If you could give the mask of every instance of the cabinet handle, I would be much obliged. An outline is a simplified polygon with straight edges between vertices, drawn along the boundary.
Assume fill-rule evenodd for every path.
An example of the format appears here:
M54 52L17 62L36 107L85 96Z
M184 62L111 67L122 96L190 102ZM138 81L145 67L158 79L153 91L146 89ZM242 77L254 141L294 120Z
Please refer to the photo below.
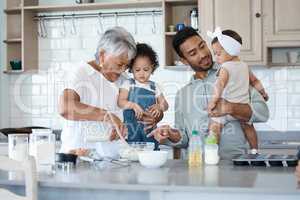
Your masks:
M261 14L260 13L256 13L255 16L256 18L260 18L261 16Z

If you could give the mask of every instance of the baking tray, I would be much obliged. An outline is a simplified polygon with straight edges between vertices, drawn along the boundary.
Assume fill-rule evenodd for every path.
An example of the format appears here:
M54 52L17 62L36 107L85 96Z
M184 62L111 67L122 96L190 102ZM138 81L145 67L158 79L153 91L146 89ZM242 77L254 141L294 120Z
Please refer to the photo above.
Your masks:
M254 166L277 167L293 167L297 165L298 159L296 155L285 155L267 154L242 154L234 156L232 160L234 165L241 166Z

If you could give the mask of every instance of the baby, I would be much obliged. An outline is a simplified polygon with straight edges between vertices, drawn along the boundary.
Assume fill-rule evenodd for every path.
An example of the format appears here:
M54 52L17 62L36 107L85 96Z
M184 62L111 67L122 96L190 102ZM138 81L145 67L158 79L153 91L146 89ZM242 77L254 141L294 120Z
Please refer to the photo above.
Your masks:
M235 103L249 104L250 100L249 93L249 85L255 88L263 97L267 102L268 96L261 83L251 71L246 63L240 60L239 55L242 43L242 39L239 34L231 30L226 30L222 31L218 26L214 33L208 32L208 36L212 38L212 48L214 52L217 63L221 65L219 70L217 79L215 83L212 99L209 103L208 108L208 112L211 113L218 101L222 98L230 102ZM250 146L251 153L256 155L258 147L257 136L254 126L251 124L241 121L241 126L244 132L246 138ZM211 122L209 126L210 134L214 134L219 142L223 126L229 121L235 120L232 116L228 115L223 117L212 118Z
M149 80L151 75L159 65L157 55L154 51L150 46L146 44L141 43L137 45L137 53L135 57L129 65L129 72L133 74L134 79L130 79L124 82L120 88L118 100L118 106L124 110L124 120L126 124L128 131L128 142L155 142L155 149L158 149L158 142L152 137L146 137L153 129L145 131L143 123L139 121L143 116L145 111L149 111L153 117L158 117L160 111L165 112L168 108L168 104L166 100L163 95L162 91L159 85L154 82Z

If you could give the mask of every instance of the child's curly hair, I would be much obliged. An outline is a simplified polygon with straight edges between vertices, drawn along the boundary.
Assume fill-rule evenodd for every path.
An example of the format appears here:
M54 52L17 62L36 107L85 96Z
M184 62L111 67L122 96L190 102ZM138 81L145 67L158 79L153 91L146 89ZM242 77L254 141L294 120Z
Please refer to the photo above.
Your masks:
M136 50L136 55L131 61L128 66L129 72L132 73L133 66L135 62L138 57L148 57L152 65L152 73L158 68L159 64L157 53L152 49L152 47L144 43L138 43L136 46L137 52Z

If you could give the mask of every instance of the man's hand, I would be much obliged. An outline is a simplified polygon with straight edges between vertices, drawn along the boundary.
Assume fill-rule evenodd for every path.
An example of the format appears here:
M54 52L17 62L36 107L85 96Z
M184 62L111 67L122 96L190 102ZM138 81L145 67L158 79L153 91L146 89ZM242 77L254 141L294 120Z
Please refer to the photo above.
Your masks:
M232 107L231 109L232 104L224 99L220 99L217 103L213 110L210 113L209 111L209 116L212 117L218 117L223 116L229 114L231 114L231 111Z
M149 137L154 136L154 139L158 141L160 144L164 144L169 137L170 136L171 128L169 125L164 125L154 130L149 134L146 136Z
M168 140L174 143L178 143L181 139L182 136L181 135L178 129L171 128L169 125L164 125L157 128L147 135L147 137L155 136L154 137L154 139L158 141L161 144L163 144Z

